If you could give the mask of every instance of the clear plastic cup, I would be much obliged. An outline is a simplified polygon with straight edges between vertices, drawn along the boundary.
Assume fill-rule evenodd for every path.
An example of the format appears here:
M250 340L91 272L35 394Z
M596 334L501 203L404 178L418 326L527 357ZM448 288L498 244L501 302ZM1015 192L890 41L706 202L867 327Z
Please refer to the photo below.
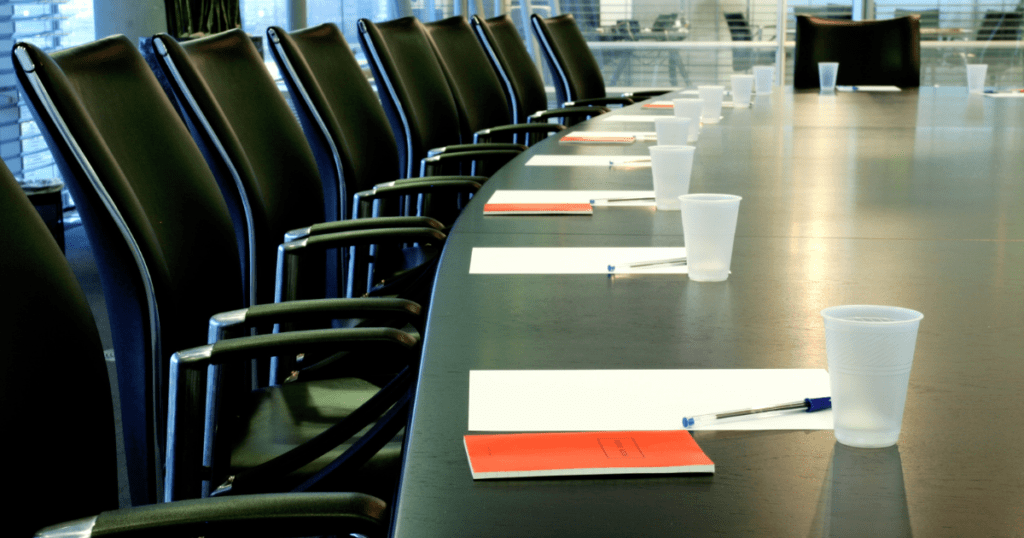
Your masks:
M724 91L724 86L698 86L698 93L700 98L703 102L703 106L701 114L701 121L706 124L718 123L722 118L721 114Z
M755 80L755 90L758 95L766 95L771 93L773 84L774 74L774 66L753 66L753 73Z
M655 120L655 124L657 140L658 145L686 145L689 137L691 118L661 117Z
M751 97L754 81L754 75L735 74L730 76L732 91L732 102L734 108L746 108L750 106Z
M897 307L865 305L849 305L826 308L821 313L824 320L827 358L831 384L835 437L841 444L863 448L880 448L895 445L899 436L919 323L924 315L913 310Z
M739 207L741 197L727 194L687 194L679 197L689 276L690 280L702 282L718 282L726 280L729 275Z
M985 81L987 72L987 64L968 64L966 67L967 83L969 93L974 93L976 94L984 92Z
M700 99L685 98L687 99L673 99L674 111L675 117L691 119L689 135L686 142L692 143L697 141L699 135L701 114L704 102Z
M838 62L818 62L820 92L824 94L830 94L835 93L837 75L839 66Z
M691 146L679 145L660 145L650 146L651 164L656 206L657 210L679 210L679 196L688 193L695 148Z

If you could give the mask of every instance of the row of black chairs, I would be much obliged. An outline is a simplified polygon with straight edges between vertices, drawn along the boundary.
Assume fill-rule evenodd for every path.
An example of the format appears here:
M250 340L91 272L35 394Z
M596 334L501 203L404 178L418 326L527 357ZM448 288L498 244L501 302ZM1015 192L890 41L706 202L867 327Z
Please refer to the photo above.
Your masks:
M361 533L379 533L396 485L402 429L414 389L423 311L427 307L436 257L462 204L487 178L462 173L495 169L520 153L524 145L563 128L549 118L583 119L608 110L594 106L530 112L522 125L505 127L540 101L524 96L501 112L512 77L493 68L516 63L499 53L524 47L521 38L480 42L514 27L506 17L489 21L454 19L424 25L413 19L360 24L360 37L371 61L383 103L378 101L338 29L329 24L291 34L274 27L267 34L302 121L296 120L247 35L238 30L180 44L162 33L145 43L145 55L124 37L112 37L49 55L30 44L18 43L13 52L18 80L79 209L96 256L113 328L126 455L134 505L214 495L216 503L178 505L100 517L98 526L168 524L167 514L195 511L177 527L216 530L215 523L266 509L270 502L287 502L314 523L306 535L342 521ZM7 170L3 170L5 251L17 253L19 265L4 265L4 282L17 282L26 293L4 331L5 347L48 360L45 375L61 395L49 403L47 419L24 420L23 436L34 444L11 450L9 460L34 472L51 467L60 479L33 478L39 489L22 496L28 515L14 533L21 536L42 525L115 507L110 398L94 323L66 265L39 231ZM31 388L9 389L5 383L3 410L14 409L31 397ZM361 493L324 496L266 497L274 491L356 491ZM296 516L263 514L250 529L269 528ZM74 452L74 458L39 449L39 444ZM498 97L481 100L484 89Z

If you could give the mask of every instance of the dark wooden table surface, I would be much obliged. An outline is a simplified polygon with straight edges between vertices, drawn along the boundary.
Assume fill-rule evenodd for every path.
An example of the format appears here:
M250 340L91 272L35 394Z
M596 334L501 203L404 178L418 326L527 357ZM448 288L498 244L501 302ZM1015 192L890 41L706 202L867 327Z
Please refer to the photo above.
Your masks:
M447 244L435 289L393 532L398 537L485 536L1024 536L1024 219L1024 100L968 96L964 88L924 88L896 93L841 93L833 98L786 90L757 98L750 109L724 109L721 124L704 126L697 147L690 192L721 192L742 195L731 277L720 284L691 283L684 275L468 275L473 246L682 246L680 214L639 207L596 208L593 217L482 217L481 207L494 189L651 189L650 169L522 167L529 154L647 154L648 141L625 146L567 146L549 138L496 174L462 216ZM900 441L891 449L863 450L838 445L830 431L695 432L695 439L717 465L714 476L662 476L472 481L461 439L467 432L468 372L473 369L718 368L826 368L821 309L835 304L894 304L923 312ZM653 131L653 123L581 124L583 130ZM668 114L635 106L615 114Z

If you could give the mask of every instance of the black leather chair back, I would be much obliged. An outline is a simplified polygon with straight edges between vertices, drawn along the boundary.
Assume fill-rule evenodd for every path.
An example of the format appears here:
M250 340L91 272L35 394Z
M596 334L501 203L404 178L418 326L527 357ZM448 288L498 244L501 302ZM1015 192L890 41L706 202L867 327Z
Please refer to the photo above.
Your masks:
M370 64L384 109L399 144L399 162L403 177L417 177L420 163L430 149L472 141L461 138L461 121L457 105L450 89L442 66L421 23L412 16L386 22L374 23L365 18L359 21L359 39Z
M606 97L605 83L598 64L575 20L571 14L567 14L545 19L534 13L531 17L531 25L539 43L553 80L559 105L573 100Z
M837 85L893 85L901 87L920 87L920 17L912 16L895 19L868 21L849 21L815 18L801 15L797 16L794 79L794 88L818 88L819 84L817 63L825 61L839 62Z
M499 75L510 106L513 118L516 123L526 123L529 115L548 108L547 96L541 73L535 68L525 44L514 23L507 13L493 18L484 20L474 14L471 23L477 36L486 51L494 69Z
M324 221L325 213L324 189L314 156L296 119L248 35L239 29L181 43L163 33L154 37L152 43L189 127L217 175L224 197L232 203L235 215L244 215L244 228L238 226L239 242L246 245L251 278L255 283L255 305L274 302L276 250L288 231ZM333 200L329 206L336 207L339 201ZM310 293L324 295L321 289Z
M5 502L5 536L26 537L45 526L117 508L116 455L112 402L101 342L88 304L66 259L45 225L5 165L0 163L0 250L5 258L0 265L0 279L6 288L0 315L0 402L5 436L0 455L6 465L4 480L13 496Z
M215 181L191 136L138 50L126 37L116 36L48 55L31 44L19 43L14 49L17 77L79 210L97 260L113 332L127 461L133 505L156 501L166 428L167 366L171 352L205 343L210 315L245 306L238 251L228 210Z
M287 84L308 142L314 151L324 187L324 197L329 203L326 219L330 221L352 217L352 211L347 206L354 193L370 189L375 185L402 177L398 161L398 148L383 108L344 37L334 24L324 24L290 33L275 27L268 28L270 48Z
M501 82L465 16L456 16L423 25L434 47L445 73L460 114L461 128L463 139L471 138L473 133L482 129L513 123L513 118Z

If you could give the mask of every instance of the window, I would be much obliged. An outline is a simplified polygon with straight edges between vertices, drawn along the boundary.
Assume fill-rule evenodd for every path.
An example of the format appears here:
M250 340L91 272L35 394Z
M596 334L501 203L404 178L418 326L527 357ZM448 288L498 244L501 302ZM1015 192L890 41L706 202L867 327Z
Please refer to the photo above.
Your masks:
M5 44L3 48L8 51L16 41L30 42L48 52L94 40L94 26L91 0L13 1L0 5L0 40ZM22 181L43 180L60 177L45 142L34 122L30 112L21 100L9 53L0 55L0 149L0 155L17 178Z

